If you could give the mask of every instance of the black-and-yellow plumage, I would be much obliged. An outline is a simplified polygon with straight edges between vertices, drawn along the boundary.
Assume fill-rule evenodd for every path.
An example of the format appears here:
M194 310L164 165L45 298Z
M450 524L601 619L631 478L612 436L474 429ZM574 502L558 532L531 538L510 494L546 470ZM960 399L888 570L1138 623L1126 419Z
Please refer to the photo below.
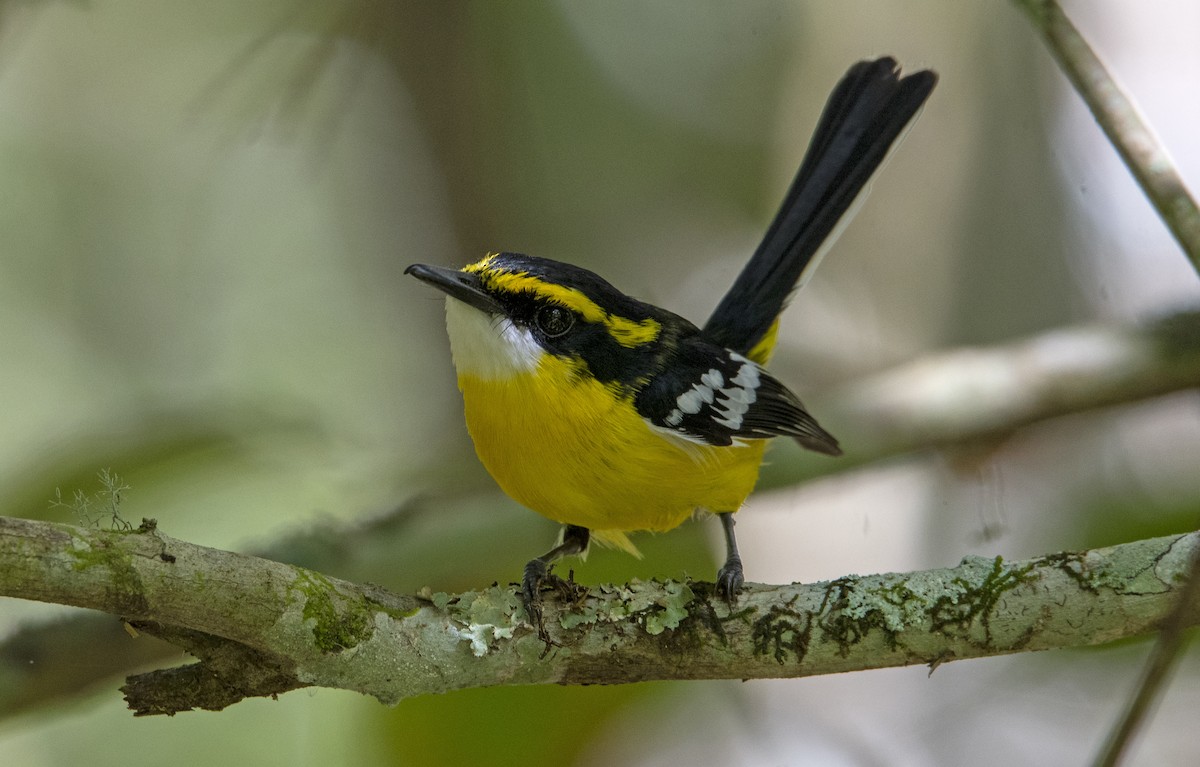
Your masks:
M773 347L779 314L835 227L934 86L937 77L927 70L900 78L894 60L885 58L854 65L832 92L800 169L765 237L734 284L702 329L673 313L629 297L592 272L569 264L515 253L494 253L460 270L414 264L408 272L448 293L447 322L469 429L479 457L503 489L520 503L566 526L562 543L528 565L523 583L527 606L535 610L539 584L556 558L585 551L590 537L634 551L626 532L671 529L700 509L720 514L730 552L718 578L718 588L731 599L742 586L742 568L732 533L732 515L754 487L767 439L788 435L807 448L836 456L841 452L836 440L821 428L789 389L764 369Z

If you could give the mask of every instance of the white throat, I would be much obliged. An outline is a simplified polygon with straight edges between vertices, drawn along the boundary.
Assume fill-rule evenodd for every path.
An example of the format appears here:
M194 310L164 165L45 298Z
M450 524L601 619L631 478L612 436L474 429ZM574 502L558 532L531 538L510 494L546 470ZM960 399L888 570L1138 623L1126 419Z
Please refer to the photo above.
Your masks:
M485 379L506 379L535 369L543 352L529 329L517 326L506 317L486 313L448 296L446 302L447 327L454 364L459 375L468 374Z

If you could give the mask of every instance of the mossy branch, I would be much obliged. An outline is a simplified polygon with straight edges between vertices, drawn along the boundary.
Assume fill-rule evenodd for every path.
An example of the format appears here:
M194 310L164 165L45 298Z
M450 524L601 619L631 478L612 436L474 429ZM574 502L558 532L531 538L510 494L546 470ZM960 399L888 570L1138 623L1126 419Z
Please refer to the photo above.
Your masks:
M1085 325L1057 330L1011 344L934 355L850 385L842 396L820 404L819 412L853 450L840 461L803 460L786 444L777 444L763 474L763 486L790 484L814 474L844 471L871 459L934 446L947 447L1000 439L1023 426L1049 418L1200 386L1200 312L1182 312L1140 325ZM68 621L26 627L0 644L0 716L23 711L59 695L71 695L134 667L167 662L172 646L148 641L130 644L117 624L86 615ZM270 558L298 562L314 569L363 572L354 558L366 550L403 550L412 533L408 522L424 513L418 504L397 513L334 529L316 529L275 543L263 553ZM80 652L97 653L95 661L67 676L54 671ZM426 570L420 578L435 582L444 575ZM30 656L43 661L31 665Z
M609 684L666 679L784 678L952 660L1103 643L1152 631L1170 608L1200 534L1165 537L1085 552L1054 554L1019 562L969 557L956 567L901 574L850 576L827 583L779 586L750 585L733 610L712 595L711 584L670 581L566 590L546 596L550 646L526 623L513 589L497 587L454 595L400 596L263 559L197 546L165 536L150 522L131 532L105 531L0 517L0 595L87 607L120 616L135 630L155 634L201 659L199 664L132 677L124 689L131 708L138 714L172 713L193 708L219 709L248 696L273 695L307 685L354 690L390 703L418 695L472 687L514 684ZM1187 611L1188 626L1200 622L1200 604Z

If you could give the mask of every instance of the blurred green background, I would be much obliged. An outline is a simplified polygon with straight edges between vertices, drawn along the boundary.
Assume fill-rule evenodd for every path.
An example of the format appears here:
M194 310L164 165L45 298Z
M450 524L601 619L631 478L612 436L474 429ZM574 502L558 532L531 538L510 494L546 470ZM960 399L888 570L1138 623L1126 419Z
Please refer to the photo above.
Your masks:
M410 262L461 265L492 249L518 250L586 265L629 292L702 322L755 246L797 165L826 94L851 62L885 53L943 80L820 271L787 313L773 367L821 416L820 402L849 380L943 347L1000 342L1092 318L1132 320L1197 299L1195 278L1137 195L1018 12L1007 4L916 2L371 2L187 2L0 2L0 513L75 522L52 498L96 489L98 470L110 467L130 485L121 511L130 521L153 516L167 534L207 545L264 552L398 590L457 590L511 579L553 540L556 527L500 496L474 457L463 425L438 295L401 273ZM392 710L355 695L320 689L242 703L224 712L135 720L122 708L111 658L132 643L111 620L109 641L48 655L63 609L0 599L0 689L22 685L21 670L51 658L63 688L89 687L37 705L2 709L0 763L16 765L405 764L991 764L1079 762L1099 741L1130 688L1147 644L947 665L787 682L647 684L616 688L479 690L403 702ZM921 455L755 496L738 526L751 581L785 581L952 564L967 552L1025 557L1189 529L1200 515L1200 417L1194 396L1176 397L1028 429L983 457ZM1128 3L1068 4L1141 99L1167 70L1200 71L1187 47L1136 48L1149 29L1186 42L1200 25L1183 2L1140 13ZM667 535L639 537L645 560L602 550L574 569L584 583L658 574L712 578L716 526L701 519ZM1187 753L1199 663L1189 658L1141 748L1160 765ZM1153 97L1145 109L1187 168L1200 165L1173 111Z

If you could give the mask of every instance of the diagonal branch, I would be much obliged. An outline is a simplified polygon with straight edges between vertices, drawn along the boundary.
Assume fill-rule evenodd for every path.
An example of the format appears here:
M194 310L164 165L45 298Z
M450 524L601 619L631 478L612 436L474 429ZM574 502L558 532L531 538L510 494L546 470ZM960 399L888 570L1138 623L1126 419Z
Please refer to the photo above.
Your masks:
M1196 270L1200 273L1200 212L1165 149L1086 41L1055 0L1014 0L1026 13L1075 89L1081 96L1110 141Z
M809 477L916 450L999 440L1024 427L1060 416L1130 403L1177 391L1200 388L1200 310L1181 311L1141 324L1096 323L1058 329L1009 344L947 351L910 362L851 383L819 408L823 422L828 423L847 449L846 458L836 461L802 458L799 448L777 444L763 473L763 486L788 484Z
M734 610L713 598L711 584L669 581L568 590L546 602L552 645L544 645L523 618L518 599L509 587L420 598L398 596L279 563L198 546L167 537L148 522L134 532L112 532L0 517L0 594L93 608L125 617L134 626L181 645L202 659L199 665L135 676L124 689L135 713L172 713L194 707L219 708L249 695L270 695L309 685L355 690L389 703L413 696L462 688L508 684L611 684L658 679L783 678L1103 643L1152 631L1171 607L1181 577L1200 541L1200 534L1165 537L1085 552L1054 554L1016 563L970 556L956 567L901 574L851 576L827 583L780 586L751 585ZM1184 612L1187 626L1200 622L1200 604Z
M896 452L1001 436L1027 425L1055 417L1200 386L1200 311L1177 314L1139 327L1097 324L1061 329L1007 345L948 352L852 385L839 401L860 422L871 425L872 439L881 451Z
M1184 646L1184 630L1189 627L1188 618L1190 606L1200 602L1200 547L1192 552L1190 567L1181 577L1185 579L1182 586L1177 589L1177 606L1161 623L1158 637L1135 693L1129 701L1119 725L1113 729L1096 763L1100 767L1113 767L1120 763L1133 738L1149 714L1170 677L1171 672Z
M1166 151L1098 57L1055 0L1016 0L1045 39L1048 48L1076 90L1081 96L1110 141L1196 270L1200 273L1200 211ZM1187 611L1192 594L1200 588L1195 581L1200 572L1199 555L1185 578L1190 583L1175 613L1166 619L1156 648L1137 691L1118 726L1112 733L1097 761L1101 765L1117 765L1168 677L1168 672L1181 648L1182 615Z

